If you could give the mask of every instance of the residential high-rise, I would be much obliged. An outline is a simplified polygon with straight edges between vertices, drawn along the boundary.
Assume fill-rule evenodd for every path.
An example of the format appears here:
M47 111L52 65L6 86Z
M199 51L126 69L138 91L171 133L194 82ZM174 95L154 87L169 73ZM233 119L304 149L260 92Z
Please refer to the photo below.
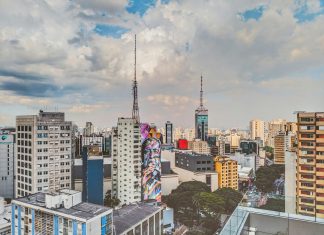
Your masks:
M188 148L194 152L200 154L210 154L210 148L207 141L204 141L197 139L193 141L188 141Z
M82 181L83 185L82 190L82 195L83 201L96 204L103 205L103 200L104 200L103 196L104 178L104 161L102 153L100 146L96 145L89 145L83 147L82 155L83 177Z
M141 201L141 141L140 126L136 119L130 118L118 118L118 122L117 127L114 127L112 133L112 195L116 197L120 200L121 204L129 204L135 202Z
M264 144L265 140L265 122L261 120L251 120L250 123L250 131L251 139L254 140L259 139L263 141Z
M16 116L16 122L17 142L16 146L17 160L15 165L16 177L16 197L26 196L26 195L46 190L53 191L71 187L71 161L72 149L71 132L72 122L65 120L64 113L58 112L43 112L41 109L38 115L34 115Z
M16 160L15 159L15 129L11 128L6 128L8 129L1 129L0 132L0 197L9 198L14 198L14 164Z
M89 235L97 235L101 234L106 235L113 235L113 227L112 223L113 219L113 211L111 208L84 202L82 202L81 196L81 192L65 189L57 192L47 193L40 192L24 197L13 200L12 203L11 235L18 235L51 234L56 235L60 234Z
M166 131L165 136L166 134L165 143L168 144L172 144L173 142L173 124L169 121L167 121L166 124Z
M297 114L298 138L297 165L297 213L305 215L318 217L320 218L324 218L324 112L301 112Z
M274 163L277 164L285 164L285 160L286 142L286 136L284 132L279 132L278 134L274 136Z
M200 139L204 141L207 141L208 131L208 109L206 109L203 105L203 87L202 89L203 84L202 75L201 77L201 81L200 100L200 105L195 111L195 137L196 139Z
M214 158L215 169L218 174L218 187L220 188L225 187L229 187L238 190L238 168L237 163L236 161L224 156L219 156Z
M86 126L84 130L84 136L92 136L90 135L94 134L94 124L93 126L92 122L86 122Z

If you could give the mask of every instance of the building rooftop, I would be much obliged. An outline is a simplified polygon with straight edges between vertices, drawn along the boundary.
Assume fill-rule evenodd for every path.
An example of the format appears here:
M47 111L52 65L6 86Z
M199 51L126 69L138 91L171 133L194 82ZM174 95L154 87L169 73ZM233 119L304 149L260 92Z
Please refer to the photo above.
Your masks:
M162 207L156 205L145 203L139 203L135 204L132 204L124 207L120 209L114 211L113 216L114 228L115 226L116 234L118 235L123 233L132 227L143 221L143 220L148 218L159 211L162 210Z
M65 207L61 206L58 208L47 208L46 205L46 194L52 196L65 194L66 195L73 195L80 192L72 190L61 190L60 193L49 193L51 194L41 192L13 200L13 203L19 202L29 204L33 206L38 207L45 209L52 210L53 212L57 212L65 214L68 216L72 216L87 220L88 220L112 209L110 208L95 204L82 202L75 205L69 208L63 208Z
M324 230L324 219L294 214L290 214L286 213L243 206L238 206L227 221L225 225L219 235L243 234L254 231L253 235L254 234L300 234L315 235L322 234Z
M5 205L1 204L0 207L0 232L3 229L10 227L11 223L11 206L9 205ZM0 203L2 203L1 200Z

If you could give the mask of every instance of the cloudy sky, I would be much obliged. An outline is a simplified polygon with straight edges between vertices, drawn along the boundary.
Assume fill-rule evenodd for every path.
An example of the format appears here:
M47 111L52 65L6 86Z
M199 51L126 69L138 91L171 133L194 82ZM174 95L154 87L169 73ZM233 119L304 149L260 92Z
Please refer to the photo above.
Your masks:
M134 71L134 34L137 34L137 76L139 83L139 103L141 120L161 125L169 119L177 126L194 127L194 110L198 105L201 73L204 78L205 104L209 111L210 127L225 128L233 127L246 128L250 119L257 118L268 120L276 118L295 119L293 112L297 110L314 111L324 111L324 0L269 0L265 1L245 0L229 1L225 0L98 0L0 0L0 125L14 125L16 115L36 114L39 109L65 111L68 119L82 126L89 120L99 127L110 127L115 125L119 116L130 116L132 102L131 87Z

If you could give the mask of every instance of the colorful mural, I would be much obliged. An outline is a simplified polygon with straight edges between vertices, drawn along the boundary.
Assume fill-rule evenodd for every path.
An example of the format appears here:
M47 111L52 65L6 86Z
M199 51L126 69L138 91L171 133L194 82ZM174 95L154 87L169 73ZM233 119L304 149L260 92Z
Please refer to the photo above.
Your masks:
M160 138L161 140L161 134L157 132L155 127L151 127L149 124L143 123L145 124L141 124L142 148L142 196L144 201L150 200L154 200L161 203L161 143Z

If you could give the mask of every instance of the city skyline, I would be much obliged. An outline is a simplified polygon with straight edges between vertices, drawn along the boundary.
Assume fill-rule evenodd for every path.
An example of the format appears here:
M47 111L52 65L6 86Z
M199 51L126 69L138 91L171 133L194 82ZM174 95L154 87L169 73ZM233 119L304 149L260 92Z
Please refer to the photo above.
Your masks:
M63 1L47 2L36 1L29 3L21 1L2 1L0 10L1 14L0 61L0 124L14 126L15 116L33 113L48 106L47 111L59 110L66 113L67 120L73 120L80 126L84 126L86 121L92 121L98 128L115 126L118 116L131 117L132 106L131 83L133 77L134 35L137 34L137 72L140 115L143 122L153 122L162 127L168 119L176 126L194 127L194 110L199 104L200 73L204 78L204 99L209 111L209 126L221 129L235 127L246 129L251 119L269 120L279 118L295 121L295 110L314 111L323 109L323 67L321 63L324 59L323 23L324 1L282 1L265 2L241 1L237 3L207 1L203 4L195 1L129 1L86 1L80 0L67 3Z

